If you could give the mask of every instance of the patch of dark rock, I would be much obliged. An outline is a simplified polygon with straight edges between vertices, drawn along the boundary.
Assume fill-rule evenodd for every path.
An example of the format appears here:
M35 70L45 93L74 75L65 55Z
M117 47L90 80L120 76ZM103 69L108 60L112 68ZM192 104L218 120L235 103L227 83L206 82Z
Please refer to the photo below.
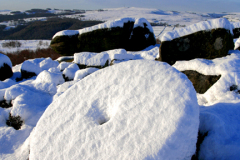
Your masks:
M32 77L37 76L36 73L32 72L27 72L29 71L23 70L21 68L21 78L20 78L17 80L28 79Z
M23 124L23 121L20 116L12 116L10 112L9 114L9 118L6 122L7 125L12 127L17 130L19 130Z
M129 51L139 51L144 49L151 45L156 45L156 40L154 34L149 30L146 23L143 24L144 27L134 27L134 21L129 21L125 23L124 22L123 27L116 27L100 29L94 30L90 32L83 33L79 35L69 36L58 36L54 38L51 42L51 47L58 53L65 56L68 55L72 55L77 52L94 52L98 53L103 51L121 48L125 49Z
M7 64L5 62L2 67L0 69L0 80L3 81L6 79L7 79L13 76L12 68Z
M16 78L16 82L19 82L23 80L23 78L21 76L20 78Z
M238 86L237 85L234 85L230 86L230 91L233 91L239 94L240 94L240 90L238 90Z
M184 73L192 83L197 93L203 94L214 84L220 79L221 75L216 76L210 75L204 75L195 71L191 70L185 70L187 71L182 71L182 73Z
M12 107L12 105L11 101L9 102L5 100L1 101L0 102L0 107L3 108L8 108Z
M192 34L177 38L170 41L163 41L159 49L159 57L157 60L169 63L171 65L173 65L176 61L181 60L189 60L197 58L212 59L226 56L228 55L228 51L233 49L234 48L233 37L229 30L223 29L224 28L219 28L217 29L213 29L209 31L201 31L193 33Z
M198 134L198 139L196 145L196 151L194 155L192 156L191 160L198 160L199 158L198 159L199 155L200 147L205 138L208 134L208 132L201 134L199 131Z
M63 79L64 77L65 82L72 81L74 79L69 79L69 77L68 77L63 74Z
M234 28L233 30L234 38L239 38L240 36L240 28Z
M109 119L103 119L98 121L99 125L102 125L109 121Z
M63 56L73 55L75 53L79 51L77 47L78 43L79 45L78 35L69 36L65 35L66 36L58 36L56 37L52 40L50 45L52 49Z
M90 67L101 69L106 67L109 66L109 61L107 60L104 66L89 66L82 64L77 64L80 70L81 69L92 68Z

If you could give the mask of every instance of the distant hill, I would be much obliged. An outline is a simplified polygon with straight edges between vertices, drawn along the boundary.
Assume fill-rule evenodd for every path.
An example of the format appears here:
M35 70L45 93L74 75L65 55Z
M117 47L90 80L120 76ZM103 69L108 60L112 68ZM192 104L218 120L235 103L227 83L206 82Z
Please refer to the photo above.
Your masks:
M0 40L6 40L4 39L14 40L22 40L41 39L51 39L54 34L59 31L64 30L74 30L81 29L83 28L92 26L103 22L101 21L82 21L77 19L67 18L48 18L47 21L36 21L29 23L25 25L20 25L15 28L6 31L2 30L0 25Z

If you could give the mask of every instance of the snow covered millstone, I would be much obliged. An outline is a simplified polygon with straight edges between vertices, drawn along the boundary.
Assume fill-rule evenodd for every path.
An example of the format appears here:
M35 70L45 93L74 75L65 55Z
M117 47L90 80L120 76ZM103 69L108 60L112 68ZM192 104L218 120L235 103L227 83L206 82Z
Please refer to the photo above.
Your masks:
M161 39L161 45L159 49L159 60L166 62L172 65L179 60L189 60L197 58L212 59L220 57L223 57L227 55L229 50L231 50L234 48L233 37L232 24L226 19L223 18L219 19L215 19L207 21L200 22L181 29L177 29L171 32L168 32L163 35Z
M8 56L4 55L5 54L0 53L0 81L3 81L8 78L12 77L13 74L12 69L12 63Z
M195 152L199 122L199 107L197 103L196 93L191 83L186 76L167 64L155 61L139 60L120 63L95 72L78 82L57 98L53 102L46 110L38 122L32 137L30 144L30 159L190 159Z

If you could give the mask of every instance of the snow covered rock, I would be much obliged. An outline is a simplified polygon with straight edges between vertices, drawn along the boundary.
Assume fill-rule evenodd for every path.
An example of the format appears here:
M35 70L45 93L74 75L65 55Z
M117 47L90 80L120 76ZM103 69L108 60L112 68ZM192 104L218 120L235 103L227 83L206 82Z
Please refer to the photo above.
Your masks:
M68 66L68 67L63 70L63 76L65 80L66 81L73 80L75 75L75 74L79 69L78 65L74 63L72 63L72 64Z
M57 85L61 84L65 82L61 73L62 72L58 73L52 73L48 71L44 70L46 71L42 71L37 77L35 81L38 83L55 83L53 84Z
M194 70L204 75L221 75L221 78L203 94L197 94L198 99L198 103L201 105L206 105L208 106L217 103L223 103L234 102L240 99L240 95L232 91L230 91L230 87L234 85L240 86L240 74L239 70L240 64L240 51L236 50L231 50L228 56L214 59L213 60L201 59L196 59L188 61L178 61L172 66L174 67L180 71L190 70Z
M39 65L39 64L42 60L41 58L40 62L35 60L38 60L36 59L32 60L27 60L22 63L21 68L21 72L22 78L26 79L30 78L34 76L37 76L42 70Z
M213 20L200 22L181 29L177 29L171 32L168 32L163 35L161 39L161 45L159 49L159 56L158 60L166 62L172 65L178 60L188 60L198 58L212 59L220 57L223 57L227 55L229 50L231 50L234 48L232 30L232 26L227 19L215 19Z
M220 79L221 75L204 75L200 73L199 73L196 71L191 70L187 70L185 71L181 71L186 75L187 75L188 78L192 83L197 93L203 94Z
M59 62L57 61L53 61L50 57L45 59L39 63L39 67L43 70L47 70L53 67L57 67L59 64Z
M68 159L190 159L195 152L199 121L199 107L197 103L196 93L191 83L186 76L167 64L155 61L141 60L125 62L109 67L100 70L88 76L77 83L70 88L58 98L48 107L39 121L32 136L30 144L30 159Z
M89 75L98 70L100 70L98 68L94 68L90 67L91 68L82 69L77 71L75 74L74 80L80 80L87 76L88 75Z
M61 62L58 66L57 68L61 70L59 71L62 71L70 65L73 63L70 62Z
M12 68L12 63L8 56L4 55L5 54L0 53L0 81L4 81L4 80L9 78L12 77L13 73Z
M97 53L85 52L81 52L79 53L75 53L74 56L74 63L78 64L80 67L80 69L83 69L87 67L95 67L102 68L108 66L110 62L109 54L105 52Z
M79 31L69 31L69 35L67 31L61 31L55 34L52 39L51 46L54 50L63 55L72 55L77 52L82 52L86 51L91 52L100 52L113 49L122 48L132 51L137 51L142 50L151 45L156 45L156 40L154 35L153 30L149 22L144 18L123 18L115 20L109 21L104 23L90 27L78 30Z

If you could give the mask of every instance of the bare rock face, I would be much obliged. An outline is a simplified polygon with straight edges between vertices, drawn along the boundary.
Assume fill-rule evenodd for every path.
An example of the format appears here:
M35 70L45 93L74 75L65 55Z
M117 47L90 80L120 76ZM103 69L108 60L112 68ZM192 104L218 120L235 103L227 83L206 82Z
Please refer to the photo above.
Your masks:
M4 64L0 69L0 80L3 81L8 78L12 77L13 74L12 69L8 64L4 63Z
M221 75L216 76L208 75L204 75L195 71L191 70L185 70L187 71L182 71L182 73L184 73L192 83L197 93L203 94L214 84L220 79Z
M58 36L54 36L51 42L51 46L54 50L60 54L65 56L72 55L77 52L94 52L98 53L103 51L122 48L131 51L139 51L144 49L152 45L156 45L156 40L151 26L149 22L143 18L138 19L130 19L126 21L122 19L111 22L108 22L84 29L88 30L87 32L79 30L79 32L75 31L69 31L69 33L75 33L71 35L55 33ZM113 24L122 24L122 26L115 25ZM108 26L106 27L101 27L102 26Z
M235 38L239 38L240 36L240 28L235 28L233 29L234 37Z
M77 50L78 39L78 35L74 35L68 36L69 35L66 35L62 36L58 36L52 40L50 45L55 51L63 56L71 55L75 53Z
M177 61L180 60L189 60L197 58L212 59L226 56L228 53L228 51L234 48L233 37L229 30L222 28L217 28L219 29L214 29L210 30L200 31L181 37L174 39L170 41L163 41L161 44L159 51L159 57L157 60L166 62L172 65Z
M6 79L7 79L11 77L12 77L13 74L12 69L12 65L11 61L8 56L5 55L0 53L0 80L3 81Z

